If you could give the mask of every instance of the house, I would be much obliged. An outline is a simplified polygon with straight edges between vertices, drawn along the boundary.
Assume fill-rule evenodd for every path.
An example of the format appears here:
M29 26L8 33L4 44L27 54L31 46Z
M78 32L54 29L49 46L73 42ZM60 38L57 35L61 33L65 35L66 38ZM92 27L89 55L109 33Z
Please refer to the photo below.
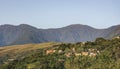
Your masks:
M52 54L57 51L55 50L46 50L46 54Z
M63 53L63 50L58 50L58 53Z
M69 53L65 53L65 54L66 57L70 57L74 54L70 52Z
M14 61L16 59L8 59L8 61Z
M82 41L81 46L84 46L85 44L85 42L83 42Z
M81 56L81 53L74 53L76 57L77 56Z
M89 52L81 52L81 55L84 56L88 56L89 54Z
M98 54L94 53L90 53L89 55L90 57L94 57Z
M75 48L72 48L72 51L75 52Z
M88 49L89 52L93 52L97 51L97 49Z
M62 59L58 59L59 62L64 62L66 60Z

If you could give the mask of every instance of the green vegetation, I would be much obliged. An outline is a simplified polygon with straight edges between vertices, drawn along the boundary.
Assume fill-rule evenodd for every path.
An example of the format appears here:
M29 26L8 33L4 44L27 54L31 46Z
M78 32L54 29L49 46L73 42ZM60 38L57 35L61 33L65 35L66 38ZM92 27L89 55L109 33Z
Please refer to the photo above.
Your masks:
M34 44L34 50L32 46L33 45L27 45L25 49L23 49L27 51L20 50L21 52L14 53L10 54L10 53L6 55L6 53L5 53L1 56L0 60L1 59L0 69L120 69L120 38L116 38L109 40L107 40L102 38L98 38L93 42L88 42L90 41L83 43L84 42L73 43L75 44L67 43L52 43L42 44L40 45ZM2 57L3 55L5 58ZM18 56L17 57L17 58L14 57ZM17 48L18 49L21 47ZM44 46L45 44L45 48ZM2 61L3 60L5 61Z

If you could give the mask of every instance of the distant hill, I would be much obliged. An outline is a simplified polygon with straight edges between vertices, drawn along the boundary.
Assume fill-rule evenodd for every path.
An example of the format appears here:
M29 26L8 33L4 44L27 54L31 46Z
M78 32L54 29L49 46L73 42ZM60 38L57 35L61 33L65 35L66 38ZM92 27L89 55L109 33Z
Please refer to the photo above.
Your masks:
M72 42L79 42L94 41L96 38L101 37L109 39L110 38L120 35L120 25L113 26L105 29L96 29L86 25L77 24L71 25L65 27L53 29L40 29L33 27L29 25L23 24L17 26L9 25L1 25L0 28L0 46L13 45L32 43L36 43L49 42L69 42L67 43Z

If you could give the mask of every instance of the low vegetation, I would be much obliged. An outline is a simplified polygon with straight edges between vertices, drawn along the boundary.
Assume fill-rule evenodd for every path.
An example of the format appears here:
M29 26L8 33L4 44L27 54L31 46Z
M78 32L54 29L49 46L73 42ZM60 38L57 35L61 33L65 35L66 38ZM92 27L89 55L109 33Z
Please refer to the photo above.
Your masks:
M120 69L120 38L118 37L117 37L110 40L105 39L101 38L97 38L94 42L87 42L69 43L52 43L54 42L39 44L31 44L16 46L1 47L0 50L0 69Z

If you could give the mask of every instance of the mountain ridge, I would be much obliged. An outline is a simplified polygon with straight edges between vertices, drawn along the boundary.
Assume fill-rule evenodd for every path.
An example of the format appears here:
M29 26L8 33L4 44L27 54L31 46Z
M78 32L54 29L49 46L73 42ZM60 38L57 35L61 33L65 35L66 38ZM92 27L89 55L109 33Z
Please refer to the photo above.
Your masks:
M108 39L113 38L111 37L119 36L120 34L120 25L117 25L109 27L105 29L98 29L91 27L87 25L78 24L74 24L60 28L55 28L45 29L41 29L34 27L30 25L24 24L16 25L18 26L6 24L4 25L0 25L0 46L12 45L21 44L34 43L51 42L65 42L70 43L79 42L94 41L96 38L101 37Z

